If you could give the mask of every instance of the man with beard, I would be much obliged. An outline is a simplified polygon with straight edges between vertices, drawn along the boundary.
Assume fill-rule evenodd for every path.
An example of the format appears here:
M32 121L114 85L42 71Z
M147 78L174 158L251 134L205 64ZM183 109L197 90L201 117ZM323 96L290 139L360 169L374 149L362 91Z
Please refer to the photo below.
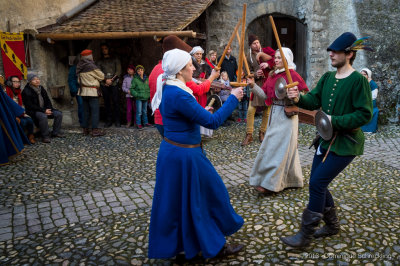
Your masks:
M251 33L248 37L249 51L249 55L247 59L249 67L250 72L254 75L256 84L261 88L263 87L263 84L266 78L266 74L272 69L274 65L274 61L273 59L275 52L271 47L267 47L262 50L258 36ZM246 135L244 139L241 144L243 146L250 144L253 140L254 122L254 118L256 113L257 107L263 108L262 115L262 120L259 131L259 139L260 143L263 141L267 126L270 109L270 106L265 105L265 100L257 96L252 93L250 99L247 112L246 125ZM268 51L268 54L263 51Z

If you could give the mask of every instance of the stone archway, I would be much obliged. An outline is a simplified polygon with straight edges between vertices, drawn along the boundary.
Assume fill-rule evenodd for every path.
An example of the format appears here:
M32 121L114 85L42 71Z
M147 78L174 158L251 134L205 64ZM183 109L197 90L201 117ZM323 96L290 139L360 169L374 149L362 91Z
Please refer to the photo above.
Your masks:
M281 46L290 48L294 54L294 61L297 67L297 71L305 80L307 77L307 62L306 58L307 50L306 44L307 36L307 27L302 22L295 18L290 16L279 14L272 14L280 38ZM247 34L255 34L258 36L263 47L270 46L274 49L277 49L277 45L268 16L271 14L266 14L255 19L248 24L247 30Z

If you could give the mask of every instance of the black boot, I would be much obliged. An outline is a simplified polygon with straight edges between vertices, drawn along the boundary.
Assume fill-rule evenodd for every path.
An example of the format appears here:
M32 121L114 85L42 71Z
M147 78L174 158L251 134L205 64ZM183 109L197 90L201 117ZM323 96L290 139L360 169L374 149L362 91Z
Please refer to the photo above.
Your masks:
M309 210L306 208L303 212L302 216L301 227L298 233L295 235L287 237L281 237L281 240L286 244L293 247L300 247L300 248L309 246L313 235L315 232L321 219L322 219L323 215L322 213L313 212Z
M318 238L321 237L325 237L333 235L338 234L340 229L339 222L339 221L336 214L336 208L334 207L326 207L324 211L323 216L323 220L325 223L325 225L314 233L314 237Z

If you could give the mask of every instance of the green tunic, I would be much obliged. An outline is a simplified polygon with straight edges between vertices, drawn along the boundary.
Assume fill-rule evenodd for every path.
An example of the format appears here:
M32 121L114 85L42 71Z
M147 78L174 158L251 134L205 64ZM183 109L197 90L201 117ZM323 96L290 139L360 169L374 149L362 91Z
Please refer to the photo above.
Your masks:
M368 123L372 117L372 99L369 85L367 79L359 73L355 71L347 77L342 79L335 79L336 71L328 72L323 75L314 89L306 95L301 95L298 104L299 107L310 110L315 110L321 108L326 114L331 115L331 120L334 132L338 132L336 139L329 150L333 152L341 156L356 155L362 155L364 148L364 135L360 127ZM345 131L359 143L355 144L343 135ZM330 141L321 140L321 146L326 149L329 147Z

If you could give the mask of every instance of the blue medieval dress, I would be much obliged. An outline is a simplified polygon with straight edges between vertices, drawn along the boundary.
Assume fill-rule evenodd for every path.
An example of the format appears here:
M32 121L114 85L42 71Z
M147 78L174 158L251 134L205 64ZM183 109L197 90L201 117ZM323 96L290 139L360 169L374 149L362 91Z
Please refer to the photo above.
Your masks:
M376 103L376 98L378 91L378 86L372 79L369 83L371 88L371 92L373 96L372 98L373 100L373 116L370 122L367 124L361 127L362 131L365 132L370 132L375 133L377 130L378 120L379 110Z
M0 84L0 166L8 163L11 156L18 154L24 149L24 143L28 145L29 141L27 138L20 125L17 123L16 118L24 113L24 109L15 102L5 93Z
M216 256L226 242L225 237L234 233L240 229L244 222L242 218L234 210L230 202L228 192L221 178L203 152L201 147L192 148L178 147L164 140L160 145L156 167L156 179L151 216L149 234L149 247L148 254L149 258L172 258L181 252L185 252L185 257L189 259L201 252L203 257L208 258ZM231 95L223 106L216 112L212 114L205 110L192 95L176 86L164 85L163 94L160 109L163 119L165 137L173 142L192 145L199 144L201 140L199 125L212 129L217 129L226 120L236 107L238 103L237 97Z

